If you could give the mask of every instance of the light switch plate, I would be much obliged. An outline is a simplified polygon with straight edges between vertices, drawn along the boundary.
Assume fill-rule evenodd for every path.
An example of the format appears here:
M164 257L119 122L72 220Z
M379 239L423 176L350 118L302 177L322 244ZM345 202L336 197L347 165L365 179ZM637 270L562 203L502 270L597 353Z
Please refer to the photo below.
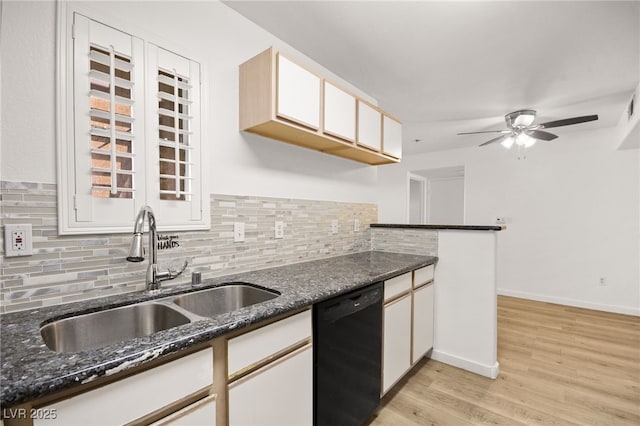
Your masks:
M331 233L333 234L337 234L339 231L339 224L338 220L332 220L331 225Z
M5 257L28 256L33 254L32 245L32 224L6 224L4 227L5 253Z
M234 242L244 242L245 238L245 224L241 222L235 222L234 225Z
M276 221L275 224L275 239L282 239L284 236L284 225L283 221Z

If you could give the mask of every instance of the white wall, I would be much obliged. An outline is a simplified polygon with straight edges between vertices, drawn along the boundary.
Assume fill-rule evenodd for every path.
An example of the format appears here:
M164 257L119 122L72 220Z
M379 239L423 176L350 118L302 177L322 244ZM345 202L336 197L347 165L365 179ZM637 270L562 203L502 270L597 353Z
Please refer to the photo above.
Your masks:
M615 150L618 143L615 127L591 132L568 132L551 143L540 142L527 151L527 160L518 160L515 150L506 150L499 145L429 153L405 157L401 164L384 166L379 169L379 216L382 223L406 221L406 176L409 171L461 165L465 166L465 218L467 224L495 224L496 217L508 217L507 229L498 233L498 288L500 293L572 305L640 315L640 150ZM604 277L607 285L600 286L600 277Z
M435 224L464 224L464 177L456 177L454 178L449 178L429 179L428 212L428 223Z
M375 202L376 168L238 131L238 65L273 45L288 51L334 80L342 81L220 2L206 2L92 2L92 7L122 22L125 28L140 28L158 35L174 48L185 49L205 65L205 78L208 85L208 120L211 130L204 140L208 150L206 163L210 174L210 192L219 193L360 202ZM54 1L3 1L1 33L2 44L1 107L2 120L0 180L56 183L55 126L55 89L56 9ZM349 87L368 100L375 101L355 88ZM184 22L183 26L175 26L176 22Z
M409 204L410 202L409 211L409 223L414 224L420 224L424 223L424 216L426 200L425 199L425 192L426 180L418 176L409 179Z

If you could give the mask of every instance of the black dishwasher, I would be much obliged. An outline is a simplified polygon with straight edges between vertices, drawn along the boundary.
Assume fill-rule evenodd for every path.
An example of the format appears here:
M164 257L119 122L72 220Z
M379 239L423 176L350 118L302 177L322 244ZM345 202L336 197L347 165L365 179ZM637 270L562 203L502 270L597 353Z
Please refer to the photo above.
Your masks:
M383 290L382 283L377 283L314 305L313 312L314 404L314 426L345 426L359 426L372 414L380 402L381 380L381 366Z

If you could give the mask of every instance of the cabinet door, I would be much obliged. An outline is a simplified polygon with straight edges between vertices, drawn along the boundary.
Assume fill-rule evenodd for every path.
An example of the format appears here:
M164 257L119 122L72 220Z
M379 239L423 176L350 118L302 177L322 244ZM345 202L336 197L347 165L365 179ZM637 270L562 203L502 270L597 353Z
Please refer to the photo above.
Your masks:
M350 94L333 85L327 81L324 81L324 125L323 129L324 133L344 139L351 142L355 141L356 127L356 98Z
M433 347L434 339L434 287L432 283L421 287L415 290L413 296L413 313L414 317L413 332L413 355L412 359L413 363L418 361Z
M408 294L402 298L389 304L384 307L383 363L383 384L382 388L384 393L407 372L411 365L411 296Z
M152 426L163 426L167 425L176 426L192 426L196 425L201 426L216 426L216 403L215 396L210 396L187 407L157 422L152 424Z
M302 67L291 61L282 55L278 53L277 68L277 98L276 102L277 108L277 116L303 125L316 130L320 127L320 101L321 81L319 77Z
M383 119L383 153L399 159L402 157L402 125L397 121L385 115Z
M313 367L312 346L308 345L272 363L229 385L229 425L258 426L294 426L311 425L313 421Z
M357 142L358 144L377 151L380 151L381 147L381 122L382 118L380 111L361 101L358 101L358 125Z
M206 349L121 380L73 397L53 404L47 408L56 409L57 419L34 419L33 426L109 424L124 424L162 408L183 398L194 392L210 386L213 382L213 354L211 349Z

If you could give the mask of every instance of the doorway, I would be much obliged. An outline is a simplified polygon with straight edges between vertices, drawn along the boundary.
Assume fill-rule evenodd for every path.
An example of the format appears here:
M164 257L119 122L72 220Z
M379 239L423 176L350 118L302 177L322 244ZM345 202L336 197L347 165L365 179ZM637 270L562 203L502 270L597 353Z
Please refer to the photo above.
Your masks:
M426 199L427 195L427 180L425 177L410 173L409 174L408 187L409 197L409 201L408 212L409 216L408 221L409 224L425 224L427 220L426 209L427 203Z
M457 166L443 168L419 170L409 173L409 200L408 219L410 224L464 224L464 166Z

